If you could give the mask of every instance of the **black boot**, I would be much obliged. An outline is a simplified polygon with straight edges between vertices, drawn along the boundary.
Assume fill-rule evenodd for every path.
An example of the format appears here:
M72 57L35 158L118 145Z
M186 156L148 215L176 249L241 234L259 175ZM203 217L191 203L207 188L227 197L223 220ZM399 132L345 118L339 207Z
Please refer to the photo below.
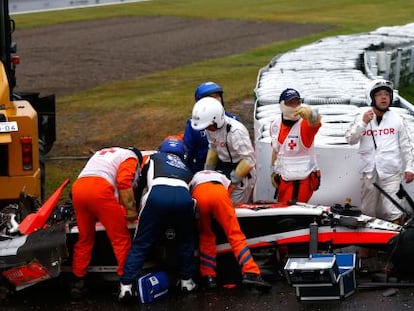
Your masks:
M262 278L260 275L252 273L244 273L242 277L242 285L243 285L247 287L253 287L261 291L268 291L271 289L272 285L264 280Z
M71 292L70 290L71 299L75 300L79 300L85 297L87 290L85 282L85 279L83 278L74 277L71 286Z

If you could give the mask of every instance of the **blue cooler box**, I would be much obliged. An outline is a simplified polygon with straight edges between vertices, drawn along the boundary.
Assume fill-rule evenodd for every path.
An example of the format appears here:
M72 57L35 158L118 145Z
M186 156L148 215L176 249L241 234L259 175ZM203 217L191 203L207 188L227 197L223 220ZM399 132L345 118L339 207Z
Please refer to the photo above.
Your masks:
M166 272L159 272L149 273L139 278L137 284L137 292L140 303L152 303L160 300L168 296L169 289L169 285L170 287L168 276Z
M356 286L355 265L356 267L356 254L352 253L341 253L339 254L314 254L308 258L289 258L285 266L285 273L290 284L295 288L297 298L302 301L327 300L340 300L349 296L355 292Z

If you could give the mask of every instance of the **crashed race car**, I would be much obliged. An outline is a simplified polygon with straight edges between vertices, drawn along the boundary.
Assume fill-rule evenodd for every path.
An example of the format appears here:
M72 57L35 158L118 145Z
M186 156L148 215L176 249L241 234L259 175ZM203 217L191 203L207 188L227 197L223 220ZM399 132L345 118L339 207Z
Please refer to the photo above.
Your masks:
M0 262L1 280L0 293L2 297L12 290L20 290L45 280L59 276L61 272L61 263L68 256L68 252L66 242L66 228L64 222L56 222L51 219L52 212L58 208L57 203L64 189L68 185L69 181L67 178L55 192L40 208L36 208L37 203L35 198L21 194L20 204L11 204L0 211ZM29 206L35 210L23 217L27 212Z
M331 206L322 206L298 203L294 204L286 204L266 202L260 202L253 204L244 204L236 207L236 212L242 230L246 236L247 243L253 254L262 257L263 252L267 253L265 261L276 260L279 267L284 263L279 252L282 248L297 255L297 251L308 252L308 245L315 242L318 248L330 251L351 245L359 245L383 250L387 250L389 241L401 231L402 227L392 223L364 215L354 207L337 205ZM96 273L107 272L112 273L116 272L116 261L104 228L101 224L97 222L96 229L96 242L88 272ZM174 252L169 251L175 246L174 231L170 228L165 228L164 235L158 244L154 254L148 263L147 268L157 263L168 267L174 264ZM232 270L237 270L237 264L233 257L233 252L219 224L213 221L213 229L216 234L218 261L218 269L229 270L229 266L224 267L220 266L220 258L226 258L223 264L230 264L236 267ZM67 242L70 255L74 244L77 240L78 230L75 222L71 224L67 236ZM135 230L135 223L131 223L129 227L132 235ZM71 270L68 265L65 270ZM157 258L156 263L151 260Z
M325 206L300 203L286 204L267 202L259 202L252 204L244 204L236 207L236 212L242 229L246 236L248 245L254 255L259 254L265 250L271 250L270 256L274 256L280 249L295 250L300 249L306 253L313 242L317 249L328 251L351 245L359 245L387 251L390 249L390 241L408 228L411 221L406 226L402 226L364 215L354 206L348 204ZM16 210L2 211L0 251L2 280L3 291L19 290L60 275L63 270L69 272L72 252L78 232L71 204L58 205L58 199L70 180L66 180L56 191L37 211L26 216L19 224L16 220ZM104 228L101 224L96 224L96 242L89 269L89 273L113 274L116 269L116 261ZM167 227L155 257L159 261L149 261L147 267L159 263L164 265L166 260L173 264L170 249L174 244L174 233ZM227 254L232 255L232 250L219 226L216 225L218 261ZM135 232L136 222L129 224L131 234Z

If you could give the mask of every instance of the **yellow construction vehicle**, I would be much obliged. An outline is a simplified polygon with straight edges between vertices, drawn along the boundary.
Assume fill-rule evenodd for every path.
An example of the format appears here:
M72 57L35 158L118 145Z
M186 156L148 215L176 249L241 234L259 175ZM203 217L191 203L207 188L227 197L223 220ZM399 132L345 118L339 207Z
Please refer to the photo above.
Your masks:
M10 18L9 13L8 0L1 0L0 11L0 103L0 209L8 204L18 201L22 191L40 201L44 199L44 156L51 149L56 137L55 114L55 95L40 97L39 93L15 92L16 80L15 70L20 58L16 54L16 45L12 40L12 35L15 29L14 20Z
M48 222L50 215L55 207L64 187L68 184L69 180L65 181L53 195L44 201L44 187L45 183L44 164L45 154L50 151L56 138L55 113L55 95L40 97L38 92L15 92L16 80L15 70L19 62L19 58L16 53L16 45L12 40L12 35L15 29L15 24L9 15L8 0L0 0L0 250L4 250L0 256L0 301L16 290L20 290L44 280L56 277L60 274L60 264L67 255L65 224L61 221Z

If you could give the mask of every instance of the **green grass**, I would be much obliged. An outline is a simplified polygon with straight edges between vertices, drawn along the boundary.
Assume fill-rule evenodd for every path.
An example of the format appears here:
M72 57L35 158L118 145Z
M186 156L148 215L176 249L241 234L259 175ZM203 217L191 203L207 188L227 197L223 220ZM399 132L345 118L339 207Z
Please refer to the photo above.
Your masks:
M102 18L109 18L115 16L174 16L209 19L236 19L304 23L322 23L343 26L345 31L360 31L375 28L383 25L396 24L402 24L412 21L412 14L414 10L414 2L405 0L389 1L327 0L323 1L289 0L283 1L263 0L154 0L147 2L71 10L21 15L16 15L15 19L20 27L28 27Z
M272 0L157 0L147 2L42 13L18 15L13 16L18 28L24 28L97 19L104 19L121 16L173 16L202 19L232 19L298 23L303 24L327 24L335 26L333 30L304 38L262 46L244 53L200 62L180 68L156 73L135 80L104 85L88 91L58 99L58 114L69 118L75 127L66 129L58 128L58 141L51 154L63 155L69 150L58 147L75 131L84 131L85 118L89 118L86 124L93 126L94 122L99 122L96 116L98 111L101 118L109 120L127 111L131 117L123 122L125 127L134 122L140 125L134 130L125 130L121 126L118 132L107 131L100 136L90 136L83 134L80 145L68 147L71 152L83 155L102 144L116 142L120 144L134 144L143 149L154 149L165 135L181 132L191 112L195 82L210 80L219 82L226 90L226 104L229 109L237 111L237 107L241 100L252 96L259 69L264 66L276 55L328 36L358 33L372 30L382 26L407 24L414 21L414 1L399 1L321 0L317 1L295 0L278 1ZM72 161L69 166L66 162L52 161L47 163L47 185L49 195L67 176L74 181L85 161ZM400 93L410 101L414 101L414 87L400 88ZM170 112L174 106L174 114Z

